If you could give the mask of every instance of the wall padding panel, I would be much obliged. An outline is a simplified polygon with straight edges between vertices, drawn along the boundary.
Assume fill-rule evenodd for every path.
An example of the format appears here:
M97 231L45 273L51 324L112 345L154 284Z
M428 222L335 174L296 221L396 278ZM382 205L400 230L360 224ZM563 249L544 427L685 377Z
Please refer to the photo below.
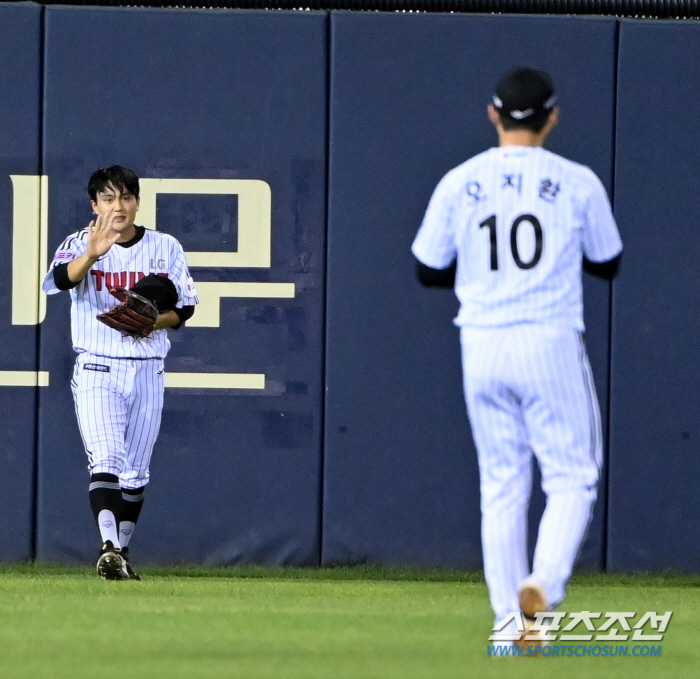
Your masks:
M411 244L434 186L448 170L497 141L486 117L486 106L497 80L516 63L536 63L551 72L560 92L563 124L551 137L550 149L592 167L610 190L612 177L616 23L614 19L404 14L337 13L332 14L331 106L327 312L326 405L324 476L323 563L373 562L430 566L473 567L481 564L478 472L462 398L458 332L450 323L458 308L452 292L423 290L415 279ZM607 406L609 284L586 280L587 340L604 413ZM604 497L598 504L581 563L598 569L603 563ZM542 505L541 493L533 500L532 543Z
M84 227L91 217L86 182L95 168L118 163L133 168L142 178L263 181L271 188L271 211L248 214L250 183L228 195L217 195L212 185L201 195L191 187L157 197L156 227L176 236L191 255L190 265L201 298L209 294L209 312L202 305L186 328L170 334L173 347L166 363L167 381L182 373L213 379L212 374L264 376L264 388L246 388L235 380L226 388L166 388L166 404L142 518L134 538L132 552L140 562L318 564L326 183L327 61L327 15L323 13L110 9L53 7L46 10L46 41L44 170L50 179L49 242L51 252L68 233ZM68 295L51 298L42 334L41 368L51 372L51 385L41 403L39 557L59 560L92 559L100 542L88 505L86 462L74 416L69 386L73 360L69 337ZM218 254L246 251L245 238L263 239L268 233L270 265L248 258L225 267L215 261ZM225 283L247 284L246 298ZM211 304L212 294L218 290L225 296ZM256 283L285 285L260 290ZM142 220L149 219L142 199Z
M693 22L622 21L620 31L615 180L617 214L625 246L622 271L613 288L612 387L608 566L614 570L656 570L668 568L697 571L700 567L700 496L697 491L700 474L700 356L697 350L700 320L697 310L697 262L700 257L700 238L696 237L700 200L698 189L700 107L697 92L689 75L700 67L700 27Z
M0 130L0 276L0 449L0 478L3 482L0 497L0 560L28 559L32 556L34 528L34 489L37 416L37 365L39 302L40 251L39 188L41 39L41 7L27 3L22 5L0 4Z

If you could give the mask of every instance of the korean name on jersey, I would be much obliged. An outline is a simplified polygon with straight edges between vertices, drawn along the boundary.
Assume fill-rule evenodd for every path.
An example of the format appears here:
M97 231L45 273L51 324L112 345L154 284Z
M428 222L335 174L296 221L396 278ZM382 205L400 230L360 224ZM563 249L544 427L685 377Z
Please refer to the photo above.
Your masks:
M491 327L526 322L537 322L583 330L581 267L583 255L595 263L609 260L621 253L622 245L605 190L591 169L538 147L507 146L490 149L470 159L447 174L435 189L412 249L415 256L428 267L444 269L457 257L456 294L462 304L455 325Z
M179 295L178 307L198 304L194 283L188 270L184 253L179 242L170 235L146 229L142 239L130 247L123 247L118 244L113 245L106 255L99 259L80 283L69 291L72 299L71 320L73 348L78 353L87 352L100 356L119 358L165 358L170 346L166 330L158 330L144 340L136 341L129 337L124 338L116 331L97 321L96 315L112 308L120 302L108 291L113 287L131 287L140 279L151 273L167 275L174 283ZM53 267L67 263L83 254L86 249L88 230L84 229L68 237L57 250L43 284L43 289L48 295L60 292L53 279Z

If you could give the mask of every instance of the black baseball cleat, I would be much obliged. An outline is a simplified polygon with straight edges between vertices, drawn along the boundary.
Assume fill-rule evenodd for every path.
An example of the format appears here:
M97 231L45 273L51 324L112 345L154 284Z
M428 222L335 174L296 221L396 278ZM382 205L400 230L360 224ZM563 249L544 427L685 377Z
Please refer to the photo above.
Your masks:
M121 555L124 561L126 573L128 574L128 579L141 581L141 577L134 571L130 564L129 559L129 551L128 547L121 548Z
M97 573L102 579L109 580L119 580L130 579L126 568L126 563L121 554L121 550L115 548L112 542L108 540L102 546L96 566Z

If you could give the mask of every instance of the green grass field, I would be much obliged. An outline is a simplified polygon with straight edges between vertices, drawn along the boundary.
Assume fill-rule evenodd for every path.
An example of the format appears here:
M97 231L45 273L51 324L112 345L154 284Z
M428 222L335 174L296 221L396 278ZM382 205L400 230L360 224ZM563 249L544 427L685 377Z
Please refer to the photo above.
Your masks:
M366 568L315 570L244 568L214 569L143 569L143 582L102 582L91 570L42 565L0 567L0 679L76 679L114 676L123 679L227 678L260 679L402 679L488 677L587 677L691 677L700 676L700 641L697 637L700 615L700 577L578 575L572 580L564 611L675 611L658 658L488 658L486 652L492 617L483 580L479 574Z

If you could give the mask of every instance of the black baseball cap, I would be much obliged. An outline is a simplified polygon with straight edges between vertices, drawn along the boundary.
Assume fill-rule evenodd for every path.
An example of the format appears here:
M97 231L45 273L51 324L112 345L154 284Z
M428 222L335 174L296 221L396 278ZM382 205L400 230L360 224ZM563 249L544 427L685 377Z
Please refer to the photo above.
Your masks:
M175 308L178 301L178 294L176 286L169 278L155 274L149 274L137 282L131 289L135 293L139 294L154 303L160 313Z
M545 71L532 67L518 67L508 73L500 81L492 98L493 105L502 117L507 117L516 122L521 122L525 123L548 116L557 103L557 99L551 78Z

